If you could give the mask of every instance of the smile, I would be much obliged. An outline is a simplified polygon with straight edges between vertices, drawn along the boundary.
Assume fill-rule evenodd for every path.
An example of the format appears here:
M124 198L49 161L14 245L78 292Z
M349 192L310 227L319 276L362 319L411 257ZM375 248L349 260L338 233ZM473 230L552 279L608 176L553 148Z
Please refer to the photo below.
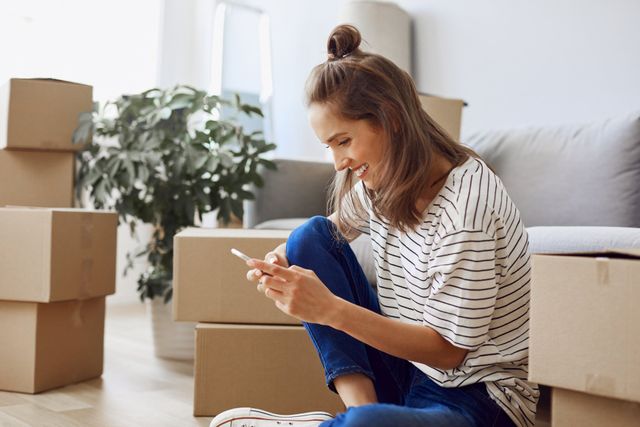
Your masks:
M354 170L355 173L358 178L361 178L368 169L369 165L366 163Z

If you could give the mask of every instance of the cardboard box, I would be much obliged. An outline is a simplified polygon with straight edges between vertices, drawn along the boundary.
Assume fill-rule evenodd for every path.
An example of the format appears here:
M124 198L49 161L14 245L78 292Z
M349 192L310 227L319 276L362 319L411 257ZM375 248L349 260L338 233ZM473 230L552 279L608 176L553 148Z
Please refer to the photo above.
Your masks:
M249 269L243 261L230 253L230 248L235 248L253 257L260 258L286 240L291 231L285 230L223 229L209 229L189 228L177 234L174 239L173 316L175 320L226 323L271 324L290 324L301 325L298 320L286 315L276 308L272 301L256 290L256 286L245 278Z
M302 326L266 326L244 325L197 324L196 331L194 416L213 416L225 410L236 407L255 407L278 413L295 413L311 411L326 411L333 414L344 409L338 395L330 391L325 383L324 372L313 344Z
M27 208L0 208L0 300L44 302L91 298L115 293L115 277L117 222L117 213L71 209Z
M51 303L44 304L40 303L0 301L0 367L0 390L35 393L100 376L103 368L103 344L105 309L105 298L101 297L88 300Z
M640 402L640 311L637 306L640 299L640 249L608 251L601 253L566 255L533 255L532 260L532 277L530 307L529 366L529 379L534 382L596 395Z
M554 388L552 394L552 410L551 427L601 427L605 426L626 427L637 427L640 423L640 403L602 397L558 388Z
M450 99L424 94L419 95L422 106L431 118L438 124L456 141L460 141L462 110L466 104L463 100L457 99Z
M92 86L52 79L12 79L0 88L0 148L21 149L73 151L80 149L82 145L72 144L73 131L78 127L80 113L93 111Z
M72 207L74 198L73 192L74 178L74 154L66 153L33 152L0 150L0 206L11 205L61 207Z

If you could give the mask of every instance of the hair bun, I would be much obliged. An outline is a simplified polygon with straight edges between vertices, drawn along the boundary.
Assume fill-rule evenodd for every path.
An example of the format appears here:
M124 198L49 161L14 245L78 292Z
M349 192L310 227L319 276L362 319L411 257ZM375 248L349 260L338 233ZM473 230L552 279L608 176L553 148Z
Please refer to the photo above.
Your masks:
M341 59L357 51L361 41L361 35L357 28L351 25L345 24L344 25L340 25L333 29L328 39L327 50L329 60L334 60Z

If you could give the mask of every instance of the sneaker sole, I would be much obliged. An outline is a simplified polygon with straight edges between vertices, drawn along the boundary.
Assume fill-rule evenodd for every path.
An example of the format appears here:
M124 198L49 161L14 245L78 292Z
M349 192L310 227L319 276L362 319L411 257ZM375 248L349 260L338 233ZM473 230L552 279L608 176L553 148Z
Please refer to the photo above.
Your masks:
M286 415L271 413L267 411L251 408L238 408L233 412L237 412L237 415L233 414L230 414L221 420L213 419L209 427L224 427L225 425L238 420L254 420L275 421L291 423L300 422L322 422L333 418L332 415L326 412L309 412L296 414ZM250 416L243 415L251 412ZM291 425L295 427L295 423Z

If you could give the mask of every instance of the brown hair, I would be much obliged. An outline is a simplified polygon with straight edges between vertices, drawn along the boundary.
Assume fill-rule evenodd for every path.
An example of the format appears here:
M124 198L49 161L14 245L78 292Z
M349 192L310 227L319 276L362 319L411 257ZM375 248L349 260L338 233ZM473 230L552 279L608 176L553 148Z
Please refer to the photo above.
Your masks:
M385 156L388 160L381 168L379 179L380 186L375 191L364 188L372 209L376 216L385 218L394 227L402 231L415 228L421 221L421 214L416 207L417 196L423 193L428 185L427 178L436 151L455 165L461 164L471 156L478 157L474 151L456 142L431 119L422 107L412 78L391 61L380 55L363 52L360 48L361 36L358 30L350 25L340 25L331 32L328 41L328 60L314 67L308 79L306 88L307 106L317 103L329 106L334 113L347 120L366 120L384 132L386 141ZM330 190L329 211L336 211L338 230L346 236L351 235L359 220L366 217L364 207L352 194L354 172L348 169L336 174Z

